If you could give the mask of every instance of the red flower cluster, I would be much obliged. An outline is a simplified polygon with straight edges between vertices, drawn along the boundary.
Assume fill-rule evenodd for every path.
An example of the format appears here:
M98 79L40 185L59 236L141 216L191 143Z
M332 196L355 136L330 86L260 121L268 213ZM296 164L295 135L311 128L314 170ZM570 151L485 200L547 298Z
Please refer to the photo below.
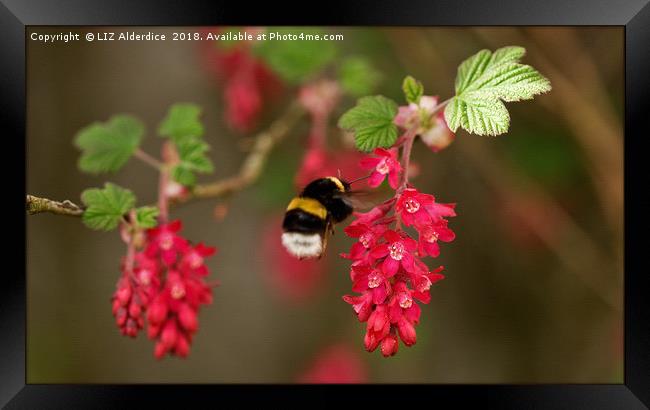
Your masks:
M147 238L143 250L135 253L131 268L124 262L122 268L123 272L112 300L115 319L118 326L123 334L133 337L143 328L145 315L148 322L148 337L157 340L154 351L155 356L160 359L167 353L184 357L188 355L193 335L198 329L198 313L200 306L212 303L212 290L204 278L210 273L203 260L214 254L217 249L200 244L193 246L184 238L178 234L182 223L178 220L147 231Z
M220 47L209 41L203 49L208 66L222 81L224 85L224 98L226 105L226 119L230 127L239 132L250 132L256 125L265 102L279 95L282 88L282 84L279 78L258 58L254 56L247 45L228 47L230 48Z
M345 234L358 240L351 248L349 253L342 256L353 261L350 273L354 291L362 294L357 296L347 295L342 298L352 306L361 322L368 322L364 343L367 351L374 351L378 346L385 357L394 355L398 349L398 336L406 346L410 346L416 343L416 328L421 312L416 300L426 304L430 301L430 286L443 278L441 266L431 271L421 259L428 255L434 257L439 255L438 240L448 242L454 240L454 233L447 226L446 217L455 216L454 205L437 203L432 195L424 194L413 188L406 188L397 192L395 197L365 213L354 213L356 218L345 230ZM382 161L393 158L386 150L375 151L381 158L376 167L388 167L382 175L399 172L398 163L387 163ZM419 236L417 241L401 228L392 226L399 221L407 227L413 227ZM371 164L367 159L363 164ZM393 210L393 215L387 215Z

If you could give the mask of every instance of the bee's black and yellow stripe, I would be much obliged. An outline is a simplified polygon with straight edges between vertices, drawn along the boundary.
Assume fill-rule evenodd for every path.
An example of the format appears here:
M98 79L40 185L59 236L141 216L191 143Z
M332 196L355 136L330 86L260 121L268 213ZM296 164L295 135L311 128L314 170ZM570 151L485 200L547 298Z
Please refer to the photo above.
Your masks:
M353 209L346 199L346 195L350 189L350 184L335 177L327 177L314 180L307 185L299 195L291 200L287 208L283 224L283 229L285 233L303 234L305 238L318 234L323 242L321 248L325 248L327 234L334 224L344 220L352 213Z

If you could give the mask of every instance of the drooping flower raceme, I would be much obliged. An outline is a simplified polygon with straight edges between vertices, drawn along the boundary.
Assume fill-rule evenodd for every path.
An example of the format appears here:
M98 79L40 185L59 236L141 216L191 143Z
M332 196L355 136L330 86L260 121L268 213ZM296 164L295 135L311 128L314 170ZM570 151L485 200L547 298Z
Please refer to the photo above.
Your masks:
M426 144L435 150L444 148L451 142L451 138L427 140L427 135L437 128L447 129L443 119L434 119L437 100L433 97L422 96L419 103L400 108L394 122L401 127L410 130L389 149L378 148L374 150L373 155L361 160L360 167L370 171L368 182L369 187L378 187L387 177L390 186L395 190L393 197L365 213L354 213L355 219L345 230L346 235L357 240L343 257L351 260L350 276L353 283L352 289L358 295L347 295L342 298L352 306L359 320L366 323L364 342L365 348L371 352L379 347L383 356L388 357L397 353L400 339L407 347L416 344L416 327L420 319L421 309L417 302L429 304L431 286L444 278L442 265L432 270L421 260L427 256L438 257L440 253L440 242L451 242L456 235L448 226L447 218L455 216L455 204L438 203L433 195L422 193L411 185L403 174L408 169L410 149L403 149L406 143L412 144L415 137L419 135ZM401 147L404 158L401 164L397 156Z
M160 359L167 353L183 357L188 355L193 335L198 331L198 315L201 305L212 303L212 286L206 282L206 276L210 274L204 259L216 253L216 248L206 246L201 243L193 246L179 234L182 223L178 220L148 230L146 240L141 251L135 253L132 267L123 263L122 274L113 297L113 312L118 326L123 334L133 337L144 327L145 317L148 324L147 331L149 338L156 340L154 351L155 356Z
M352 260L350 273L354 291L361 295L346 295L343 299L352 306L360 321L367 322L364 344L368 351L373 351L380 345L383 356L393 356L398 350L398 336L406 346L412 346L416 341L415 327L419 321L421 310L416 301L427 304L430 300L430 287L443 278L441 266L432 270L420 259L428 255L436 257L440 255L437 240L451 241L454 237L443 216L454 216L453 205L435 203L432 196L420 193L410 188L370 212L373 216L356 214L357 219L345 229L346 234L358 240L352 247L349 254L341 255ZM407 231L392 227L399 218L407 226L415 227L419 240L412 239ZM394 211L393 217L386 217L389 211ZM439 208L447 211L436 213ZM424 214L418 214L421 208ZM423 241L428 247L422 247ZM424 202L418 203L418 198Z

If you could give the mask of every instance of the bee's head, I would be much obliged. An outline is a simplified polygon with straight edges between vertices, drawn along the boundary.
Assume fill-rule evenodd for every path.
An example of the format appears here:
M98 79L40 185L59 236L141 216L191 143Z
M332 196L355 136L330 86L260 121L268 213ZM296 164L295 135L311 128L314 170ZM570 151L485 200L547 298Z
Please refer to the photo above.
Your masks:
M326 199L334 197L341 193L347 193L350 189L350 184L336 177L325 177L314 180L307 185L302 192L301 196L311 197L317 199Z
M342 193L346 193L349 192L351 187L349 183L339 177L333 177L331 176L326 178L327 179L334 183L338 191Z

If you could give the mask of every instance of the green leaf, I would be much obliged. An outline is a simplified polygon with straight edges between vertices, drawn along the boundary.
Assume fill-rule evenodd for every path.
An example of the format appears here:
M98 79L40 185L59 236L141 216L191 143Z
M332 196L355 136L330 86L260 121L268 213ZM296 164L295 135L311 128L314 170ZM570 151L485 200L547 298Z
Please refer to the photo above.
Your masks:
M154 206L143 206L136 209L136 222L139 227L146 228L154 228L157 224L157 218L159 213L159 209Z
M92 229L109 231L116 228L122 217L125 214L134 207L136 198L132 192L111 183L106 183L103 189L95 188L85 190L82 194L81 199L87 208L84 212L82 218L85 225Z
M379 81L381 76L377 70L375 70L368 60L362 57L347 57L342 63L339 70L339 81L343 90L353 96L357 97L371 93Z
M455 132L460 126L469 132L481 135L497 135L507 132L509 125L509 115L502 101L508 102L532 99L535 95L547 92L551 90L550 82L536 70L530 66L518 63L525 53L525 48L514 46L499 48L493 53L488 50L482 50L466 60L459 66L455 84L456 96L452 98L445 109L445 118L451 130Z
M407 103L413 103L418 104L423 94L423 85L413 77L409 75L410 76L405 77L403 81L402 87Z
M201 137L204 132L203 124L200 119L201 112L201 108L195 104L185 103L178 103L171 106L166 116L159 127L158 132L161 136L170 138L176 143L187 137Z
M171 175L174 180L179 183L185 186L191 186L195 185L196 181L196 176L185 164L180 164L173 167Z
M214 166L206 154L209 149L208 144L196 138L187 138L176 144L176 145L181 164L176 165L172 170L172 175L173 179L185 186L190 186L196 184L195 172L202 173L210 173L214 171Z
M370 96L359 99L356 106L346 112L340 119L338 125L343 129L354 131L356 145L359 150L368 152L378 147L389 147L394 144L397 138L397 126L392 122L398 111L397 104L393 101L380 95L375 96Z
M455 97L450 101L445 110L445 119L450 129L455 132L459 126L472 133L479 135L497 135L507 132L510 120L509 113L503 102L496 98L477 98L471 94L464 94L463 97Z
M281 28L277 29L273 28L267 31L267 41L256 42L254 50L265 62L275 72L288 82L296 84L301 82L311 75L316 73L332 60L337 51L334 41L325 41L321 39L325 33L321 30L305 28ZM271 36L282 36L289 35L295 40L271 39ZM320 40L312 40L313 36L319 36Z
M83 152L77 164L82 171L94 174L106 172L116 172L126 163L138 146L144 135L144 126L140 121L130 115L117 115L104 123L96 122L80 130L75 138L75 145Z

